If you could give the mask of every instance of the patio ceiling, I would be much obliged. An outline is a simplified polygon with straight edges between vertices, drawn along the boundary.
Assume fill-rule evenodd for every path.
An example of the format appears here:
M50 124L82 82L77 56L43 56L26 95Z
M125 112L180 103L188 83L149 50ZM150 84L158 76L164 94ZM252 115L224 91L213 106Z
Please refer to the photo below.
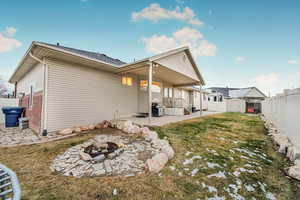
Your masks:
M182 73L173 70L167 67L154 62L153 63L153 79L163 81L173 85L173 86L178 87L182 86L199 85L199 81L192 78ZM144 62L140 63L134 64L131 66L129 66L125 69L121 69L116 73L119 74L133 74L145 77L148 79L149 67L149 62L145 60Z

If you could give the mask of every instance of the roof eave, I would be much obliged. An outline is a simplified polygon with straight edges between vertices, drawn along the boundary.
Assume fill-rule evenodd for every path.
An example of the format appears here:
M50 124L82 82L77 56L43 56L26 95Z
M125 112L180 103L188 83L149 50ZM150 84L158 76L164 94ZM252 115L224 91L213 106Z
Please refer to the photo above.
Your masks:
M44 47L55 50L61 52L72 55L80 57L86 59L90 60L106 65L111 66L117 68L118 68L120 67L114 64L105 62L95 59L85 56L72 52L63 50L64 49L56 48L53 46L52 46L38 42L35 42L35 44L39 46Z
M19 80L14 80L16 74L23 64L25 59L27 58L29 54L33 49L34 47L38 46L60 52L71 55L75 56L88 60L103 64L104 65L109 67L114 68L114 70L119 68L119 67L115 65L110 63L102 62L98 60L85 56L80 55L72 52L70 52L44 44L39 42L33 41L28 49L21 60L17 66L17 67L12 75L9 80L10 83L14 83L18 81Z
M14 80L14 76L15 76L17 72L20 68L24 62L25 59L29 54L33 48L35 44L33 41L30 46L27 50L25 54L23 56L21 60L18 64L16 69L15 69L13 73L9 79L8 82L13 84L14 83L18 81L16 80Z

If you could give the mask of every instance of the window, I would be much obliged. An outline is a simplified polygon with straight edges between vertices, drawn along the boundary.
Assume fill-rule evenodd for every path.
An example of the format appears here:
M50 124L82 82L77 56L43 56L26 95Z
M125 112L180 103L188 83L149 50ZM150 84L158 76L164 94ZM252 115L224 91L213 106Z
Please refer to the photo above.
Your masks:
M132 86L133 83L132 78L133 77L127 77L123 76L122 79L122 83L123 85Z
M214 96L214 102L217 102L217 96Z
M172 88L164 88L164 97L167 98L171 98L172 96Z
M29 108L32 107L33 103L33 87L31 84L30 88L30 92L28 102L28 106Z
M164 96L165 98L169 97L169 88L164 88Z
M160 93L161 91L161 89L160 82L152 81L152 89L151 87L152 92L156 93ZM149 90L148 89L148 81L146 80L140 80L140 90L145 91Z

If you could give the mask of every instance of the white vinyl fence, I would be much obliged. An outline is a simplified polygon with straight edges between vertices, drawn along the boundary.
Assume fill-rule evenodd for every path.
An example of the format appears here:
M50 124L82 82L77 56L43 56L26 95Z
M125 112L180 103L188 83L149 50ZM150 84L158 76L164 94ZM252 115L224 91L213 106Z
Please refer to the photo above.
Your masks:
M239 99L225 99L224 101L220 102L208 101L208 111L225 112L239 112L244 113L246 108L245 107L246 105L245 100Z
M220 102L208 101L208 111L222 112L226 112L227 110L227 102L225 101Z
M268 120L272 122L282 133L287 135L294 144L295 146L300 147L300 88L292 90L285 90L283 93L271 98L269 98L262 102L262 112Z
M227 112L236 112L245 113L246 109L246 101L242 99L228 99L227 102Z
M5 117L2 111L2 108L8 106L18 106L19 104L19 99L7 98L0 98L0 124L5 123Z

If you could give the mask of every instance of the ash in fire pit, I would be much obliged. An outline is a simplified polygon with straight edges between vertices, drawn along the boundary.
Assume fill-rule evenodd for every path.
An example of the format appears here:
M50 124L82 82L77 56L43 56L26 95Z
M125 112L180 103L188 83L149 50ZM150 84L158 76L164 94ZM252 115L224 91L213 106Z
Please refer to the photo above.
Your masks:
M90 161L93 163L97 163L102 162L106 159L112 159L120 155L124 150L122 147L125 145L121 144L118 145L118 144L111 142L99 142L95 141L95 142L85 147L84 148L82 154L81 152L81 157L83 160Z
M113 153L119 148L117 144L112 142L107 142L105 143L101 143L97 145L93 144L88 146L85 148L84 147L84 152L88 154L93 158L99 156L99 155L103 155L107 158L109 154Z

